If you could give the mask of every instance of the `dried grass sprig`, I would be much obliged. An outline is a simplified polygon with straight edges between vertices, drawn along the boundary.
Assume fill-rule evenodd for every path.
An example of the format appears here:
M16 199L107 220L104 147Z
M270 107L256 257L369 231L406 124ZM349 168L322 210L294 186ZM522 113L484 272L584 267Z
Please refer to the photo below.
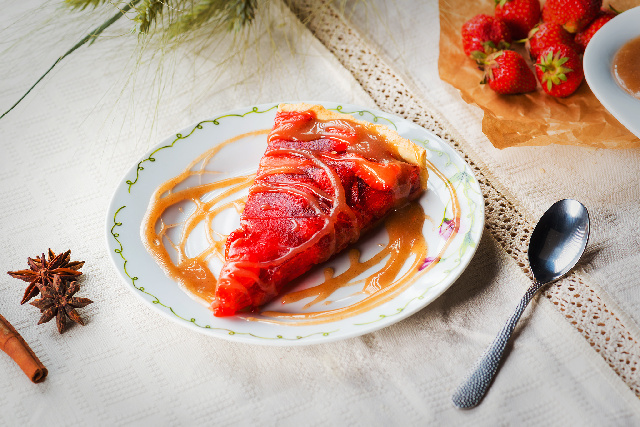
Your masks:
M134 20L137 24L136 30L140 34L153 36L150 31L153 24L157 26L158 21L167 9L177 15L176 19L170 16L167 34L171 37L177 37L183 34L196 29L212 21L212 28L218 28L220 23L226 23L228 29L238 31L254 19L257 6L257 0L130 0L122 5L116 14L91 32L56 60L50 68L22 95L20 99L1 115L0 120L11 111L51 72L60 61L88 42L93 43L102 32L132 9L137 13ZM82 10L89 8L96 8L110 1L108 0L64 0L67 5L73 9Z
M131 0L124 5L119 11L101 25L92 31L56 60L48 70L42 75L38 79L23 95L19 100L0 116L0 120L4 117L18 105L53 69L56 65L73 52L87 43L92 44L101 33L123 16L141 0ZM87 2L94 2L97 0L84 0Z
M156 21L156 20L162 13L164 5L164 1L158 0L143 0L141 4L136 9L138 13L134 20L137 22L137 31L142 34L147 34L152 26Z
M102 3L106 3L110 0L64 0L65 4L73 9L84 10L89 7L95 8L99 7Z
M236 0L227 2L229 12L226 19L230 30L238 31L246 25L252 22L255 17L255 10L257 6L257 0L245 0L247 1Z
M268 3L268 0L84 0L64 0L64 4L75 10L95 9L102 6L118 7L118 12L105 22L94 30L56 60L54 64L36 81L18 101L0 116L0 120L17 106L57 64L80 47L87 43L91 44L104 30L130 11L134 15L133 20L136 24L134 31L140 35L139 46L145 47L153 37L160 36L164 43L162 50L171 45L177 45L188 36L195 34L201 29L207 32L209 37L222 34L226 30L235 34L239 34L255 20L257 8L262 4ZM234 37L234 42L239 42L243 37Z

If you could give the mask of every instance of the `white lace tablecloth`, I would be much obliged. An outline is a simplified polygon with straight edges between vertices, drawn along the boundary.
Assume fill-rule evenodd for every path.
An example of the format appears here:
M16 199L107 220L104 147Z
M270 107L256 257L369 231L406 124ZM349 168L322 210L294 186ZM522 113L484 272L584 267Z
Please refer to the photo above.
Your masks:
M233 59L221 74L212 70L222 47L199 49L188 44L165 54L163 80L158 83L155 59L135 59L136 36L126 35L132 23L121 20L91 46L83 47L63 61L17 108L0 121L0 197L1 246L0 272L24 268L26 258L51 248L57 251L72 249L72 258L86 260L81 295L95 301L80 312L88 323L59 335L52 323L37 326L38 310L30 305L19 306L24 284L5 275L0 282L0 312L16 327L50 371L43 384L32 384L10 359L0 353L0 372L5 385L0 394L0 425L398 425L457 424L504 425L637 425L640 421L639 345L640 295L638 291L640 191L638 150L611 151L552 146L495 150L480 131L480 110L465 104L453 89L440 81L437 74L438 2L387 2L370 0L340 13L328 8L309 16L302 1L292 11L276 1L258 18L271 17L271 23L258 26L247 55ZM228 342L194 333L156 314L131 294L110 263L105 242L106 211L112 193L124 174L149 148L168 135L196 121L230 109L279 100L324 100L357 104L404 116L439 134L466 157L478 177L486 199L487 227L474 259L461 278L436 301L408 319L377 332L335 343L295 348L273 348ZM503 324L530 283L526 262L526 243L533 223L555 200L567 197L578 198L590 209L593 235L585 258L577 272L547 289L526 311L505 362L482 405L462 412L451 405L451 393ZM57 57L113 12L107 8L91 20L77 18L62 9L57 1L4 2L0 19L0 111L11 105Z

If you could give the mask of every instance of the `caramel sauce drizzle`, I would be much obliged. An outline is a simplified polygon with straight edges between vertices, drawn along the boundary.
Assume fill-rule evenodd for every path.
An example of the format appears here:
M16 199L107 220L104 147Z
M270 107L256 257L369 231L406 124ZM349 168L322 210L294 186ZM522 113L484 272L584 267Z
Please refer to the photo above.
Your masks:
M216 216L227 209L234 209L240 214L247 199L236 194L254 183L255 175L233 177L180 189L175 188L190 178L212 173L205 168L221 149L241 139L269 133L269 128L236 136L212 148L197 158L180 174L162 184L152 195L141 229L141 237L146 248L166 274L197 300L209 306L214 298L217 280L208 264L213 256L223 262L226 236L215 233L210 225ZM324 268L325 279L323 283L306 289L287 292L281 296L281 303L288 304L311 298L304 306L305 310L320 303L331 304L328 299L339 289L358 285L362 289L354 294L356 302L341 308L313 312L295 313L268 311L261 312L259 317L246 313L236 315L247 320L290 325L305 325L331 322L365 312L394 298L435 266L435 262L420 271L419 267L427 256L427 245L422 232L425 219L435 224L424 212L419 203L412 202L394 211L383 221L390 241L381 247L380 251L367 260L362 260L359 249L351 249L348 254L349 268L337 276L332 268ZM348 205L338 176L314 153L306 150L279 149L288 156L299 156L323 169L330 180L335 194L330 195L312 186L297 189L293 185L284 189L271 182L260 181L261 191L294 191L309 201L309 205L325 218L327 226L301 247L295 248L273 262L282 262L299 250L303 250L331 231L330 224L341 211L355 220L355 216ZM436 258L441 258L460 228L460 207L454 188L444 175L431 163L427 161L427 167L446 183L452 201L453 229ZM199 223L204 223L208 247L196 256L186 256L186 242ZM186 220L177 224L166 224L162 216L174 205L181 205L186 202L194 206L194 211L188 214ZM180 228L178 241L173 243L167 232L176 227ZM332 202L329 212L323 211L318 204L321 199ZM296 165L282 166L285 173L297 173ZM343 125L334 123L325 126L324 131ZM351 240L356 241L360 237L356 228ZM259 264L243 261L238 266ZM360 277L371 269L376 270L364 278ZM173 259L168 250L174 253Z
M349 250L349 257L350 267L343 273L334 277L334 272L332 268L325 268L325 282L319 285L285 295L282 299L283 304L294 302L310 297L315 298L305 305L305 309L328 298L337 290L345 285L363 284L362 293L370 296L384 288L386 283L393 283L405 261L412 255L416 257L407 274L412 275L414 267L418 267L421 261L420 257L427 249L422 232L422 227L425 217L421 206L417 203L411 203L392 213L384 225L389 235L389 244L384 246L384 249L365 261L361 260L360 252L357 248ZM382 268L368 277L354 282L355 279L368 270L382 262L385 258L389 258ZM277 313L262 313L274 317L278 317Z
M181 287L201 302L209 304L214 298L217 279L208 267L208 261L213 255L224 261L224 245L226 236L215 236L211 226L204 227L209 247L195 257L187 257L185 248L189 236L200 222L209 225L218 214L233 207L238 213L243 209L244 199L236 199L222 203L226 199L247 188L253 183L254 174L223 179L207 184L203 184L176 190L177 186L194 176L202 176L212 172L205 169L208 164L222 148L246 137L267 134L269 130L259 130L234 137L212 148L197 158L180 174L159 186L152 196L141 227L142 243L168 277L178 282ZM162 217L169 208L184 202L191 202L196 208L182 224L166 224ZM175 243L168 236L168 231L182 225L179 242ZM204 203L203 197L217 190L223 190ZM170 255L166 247L173 249L175 261Z
M427 255L427 247L422 230L425 219L430 220L419 203L415 202L406 205L390 214L383 224L389 236L389 243L370 259L365 261L360 261L360 252L353 248L349 253L350 266L345 272L335 277L332 268L325 269L325 282L319 285L287 294L282 297L282 304L294 302L310 297L315 298L305 305L304 309L325 300L338 289L362 282L363 286L361 293L365 295L361 300L345 307L329 310L307 313L292 313L269 311L262 312L260 317L245 317L249 320L290 325L308 325L332 322L362 313L391 300L405 290L434 267L436 263L432 263L420 271L418 269ZM453 227L452 232L440 250L436 258L440 260L460 228L460 205L454 188L447 178L431 162L427 161L427 167L446 183L452 201ZM360 275L389 257L378 271L359 281L353 282ZM412 258L411 264L404 274L399 275L403 267Z

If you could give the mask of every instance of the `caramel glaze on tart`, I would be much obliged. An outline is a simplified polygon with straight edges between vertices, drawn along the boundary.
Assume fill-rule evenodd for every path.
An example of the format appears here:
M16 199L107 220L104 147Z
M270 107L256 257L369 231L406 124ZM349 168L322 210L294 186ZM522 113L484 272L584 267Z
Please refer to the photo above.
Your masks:
M418 197L423 190L428 175L424 166L425 152L386 127L356 120L350 116L327 110L320 106L303 104L285 105L279 107L273 128L268 137L268 147L262 159L241 218L241 227L230 235L226 243L226 262L221 271L212 308L215 316L227 316L247 307L256 308L273 299L287 283L346 248L393 210Z

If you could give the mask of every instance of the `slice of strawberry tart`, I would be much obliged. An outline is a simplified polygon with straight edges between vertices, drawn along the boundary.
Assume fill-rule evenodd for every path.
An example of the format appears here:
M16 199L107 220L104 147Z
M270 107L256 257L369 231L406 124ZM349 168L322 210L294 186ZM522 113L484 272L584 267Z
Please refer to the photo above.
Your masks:
M424 150L385 126L357 120L351 116L328 110L319 105L299 104L280 104L273 128L268 137L268 146L261 160L241 218L240 228L231 233L226 242L226 261L220 274L214 300L211 307L215 316L230 316L243 309L255 309L276 297L288 283L358 240L361 234L372 228L392 210L418 197L426 188L428 174L425 165L426 154Z

